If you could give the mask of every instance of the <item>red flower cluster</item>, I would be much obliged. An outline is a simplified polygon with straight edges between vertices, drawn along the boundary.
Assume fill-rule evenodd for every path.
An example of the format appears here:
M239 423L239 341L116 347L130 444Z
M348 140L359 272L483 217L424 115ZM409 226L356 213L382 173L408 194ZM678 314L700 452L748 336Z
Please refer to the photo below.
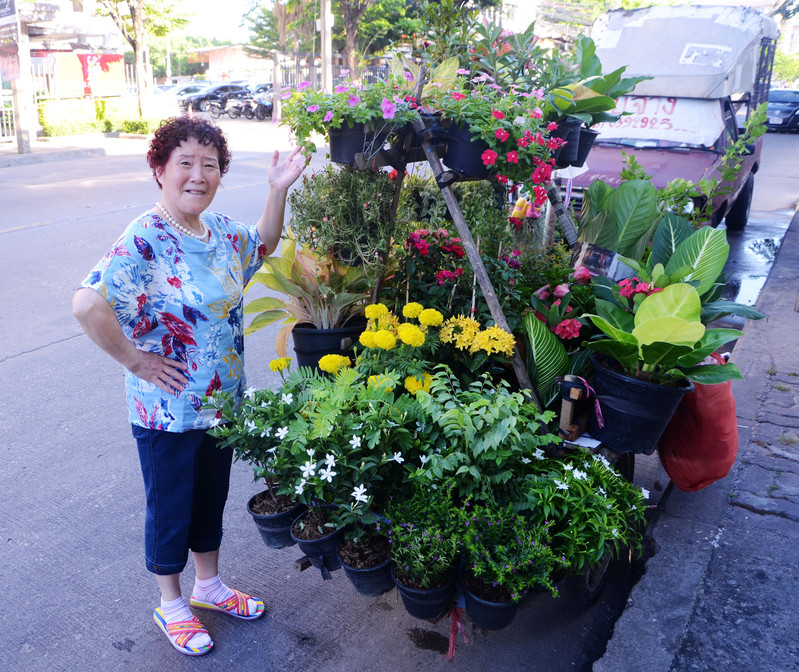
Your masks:
M640 281L636 276L631 279L627 278L619 281L620 293L621 296L627 298L631 297L635 294L643 294L647 295L661 291L662 291L662 288L655 288L649 283Z
M566 319L559 323L553 330L556 335L564 339L573 339L579 337L580 329L582 325L578 319L571 318L573 319Z
M462 277L463 272L463 268L457 268L456 271L442 270L438 271L435 275L436 279L438 282L439 286L443 286L447 282L456 282L458 278Z
M515 269L520 269L522 265L518 258L521 254L521 250L512 250L510 255L503 255L501 258L510 268Z

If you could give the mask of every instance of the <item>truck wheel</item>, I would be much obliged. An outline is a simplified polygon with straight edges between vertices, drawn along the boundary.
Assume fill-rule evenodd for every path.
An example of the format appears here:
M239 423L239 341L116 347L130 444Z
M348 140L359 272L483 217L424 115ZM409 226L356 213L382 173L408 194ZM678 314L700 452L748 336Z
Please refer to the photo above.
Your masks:
M726 226L729 231L739 231L744 229L747 223L750 211L754 185L754 175L750 174L748 177L743 189L731 207L726 216Z

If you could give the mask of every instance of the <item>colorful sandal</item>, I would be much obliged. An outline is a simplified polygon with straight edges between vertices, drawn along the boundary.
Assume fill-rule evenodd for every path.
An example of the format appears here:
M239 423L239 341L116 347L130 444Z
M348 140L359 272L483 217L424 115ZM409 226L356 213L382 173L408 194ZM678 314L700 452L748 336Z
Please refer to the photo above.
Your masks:
M218 603L203 602L196 599L192 596L190 599L190 605L194 607L223 612L227 613L237 618L248 620L254 620L259 618L265 614L265 604L261 600L231 588L233 595L225 601ZM248 600L253 600L256 604L255 612L251 614L249 608Z
M207 630L195 615L191 620L171 623L167 623L160 608L156 608L153 616L156 623L167 637L171 645L178 651L186 655L193 656L198 656L206 654L212 650L213 646L213 642L201 647L191 647L186 645L196 634L209 634Z

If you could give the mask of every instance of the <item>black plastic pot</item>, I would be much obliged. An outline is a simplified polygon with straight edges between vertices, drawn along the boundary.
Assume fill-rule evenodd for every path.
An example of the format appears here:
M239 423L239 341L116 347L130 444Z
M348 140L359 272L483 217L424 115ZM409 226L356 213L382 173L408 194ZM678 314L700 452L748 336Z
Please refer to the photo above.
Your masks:
M555 137L563 139L567 143L553 153L553 157L556 167L566 167L572 165L577 159L581 125L583 123L578 119L567 118L557 121L558 127L550 133L550 137Z
M499 630L509 626L515 617L518 609L518 603L513 601L503 602L490 602L479 597L466 588L464 593L466 613L475 624L487 630Z
M694 389L693 383L686 378L673 385L660 385L628 376L606 366L593 354L591 360L594 366L593 387L597 395L604 424L600 429L595 409L593 405L589 417L589 433L615 452L626 452L651 454L684 395Z
M359 569L349 566L339 558L342 568L358 594L371 597L380 595L391 590L394 586L394 581L392 577L392 560L390 559L375 567L371 568Z
M278 549L291 546L296 543L292 538L290 531L293 523L307 508L304 504L298 503L291 509L284 512L270 515L261 515L253 512L251 507L258 495L254 495L249 501L247 507L249 512L252 517L265 544L270 548Z
M336 329L317 329L313 325L305 324L296 325L292 331L292 336L298 366L318 367L319 358L327 354L333 354L346 355L357 341L360 334L365 330L365 320L359 320L356 324Z
M575 167L582 167L584 164L588 156L596 138L599 134L599 132L588 128L580 128L579 138L576 157L572 164Z
M413 617L426 620L436 619L445 614L451 605L454 588L454 578L441 587L424 590L419 590L408 587L398 581L392 564L391 576L397 588L407 612Z
M355 123L352 127L344 124L338 129L332 128L328 128L329 143L330 160L336 163L350 164L354 162L356 154L363 151L364 146L367 141L367 135L364 123Z
M445 134L447 141L446 149L442 157L442 162L451 170L474 178L483 179L487 178L489 174L489 169L483 162L481 156L489 147L485 142L473 136L468 129L452 124Z
M327 580L331 578L330 572L339 569L341 565L337 552L338 545L344 537L347 528L342 527L318 539L308 540L299 539L294 532L294 525L307 515L307 511L295 519L290 530L291 537L315 568L320 569L323 579Z

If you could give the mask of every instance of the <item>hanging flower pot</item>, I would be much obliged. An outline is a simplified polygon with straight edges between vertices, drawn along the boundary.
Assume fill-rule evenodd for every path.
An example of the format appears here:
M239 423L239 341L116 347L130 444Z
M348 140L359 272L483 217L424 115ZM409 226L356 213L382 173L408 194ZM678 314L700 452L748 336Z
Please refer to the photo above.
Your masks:
M579 119L566 117L557 121L558 127L551 132L550 136L554 138L560 138L565 141L565 144L554 152L553 157L556 167L560 168L567 167L573 164L577 159L580 136L580 130L582 123Z
M295 519L290 531L292 539L306 556L315 568L320 569L323 579L327 580L331 578L330 572L339 569L341 565L337 553L337 548L344 536L346 531L344 527L334 530L327 534L315 537L304 534L300 526L315 511L311 509ZM335 507L329 504L325 509L330 510ZM319 532L314 529L314 533Z
M392 565L391 575L401 597L405 608L408 613L416 618L427 620L436 619L445 614L451 606L453 592L455 586L454 577L441 586L428 589L414 589L401 582L396 576L394 568Z
M596 393L602 420L601 426L595 405L589 415L589 432L593 438L600 440L615 452L627 452L651 454L684 395L693 390L694 386L690 380L682 379L671 385L661 385L629 376L607 367L593 354L591 360L594 366L593 387Z
M477 179L484 179L488 177L489 170L482 160L482 155L489 147L485 142L476 138L468 129L453 123L446 132L447 144L442 160L449 169Z
M291 538L290 529L295 519L303 513L307 507L300 502L285 511L268 514L263 514L256 512L262 500L268 498L268 491L264 491L255 495L248 501L247 508L254 521L263 540L267 547L277 549L291 546L297 543Z
M575 159L571 165L575 167L582 167L584 164L599 132L588 128L580 128L578 145Z

